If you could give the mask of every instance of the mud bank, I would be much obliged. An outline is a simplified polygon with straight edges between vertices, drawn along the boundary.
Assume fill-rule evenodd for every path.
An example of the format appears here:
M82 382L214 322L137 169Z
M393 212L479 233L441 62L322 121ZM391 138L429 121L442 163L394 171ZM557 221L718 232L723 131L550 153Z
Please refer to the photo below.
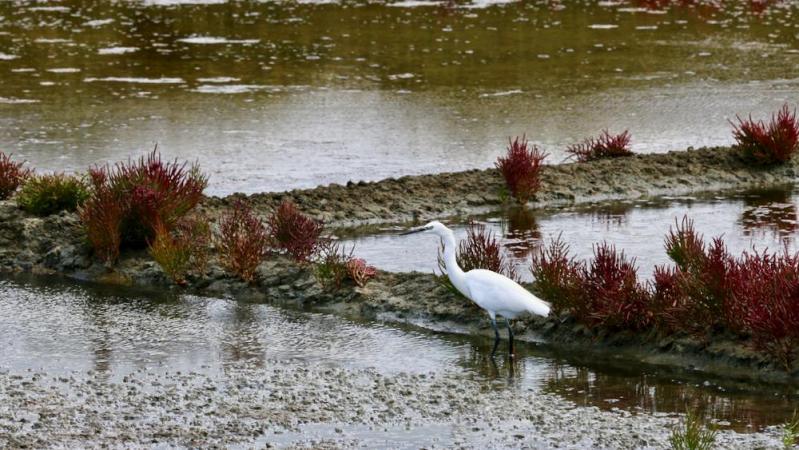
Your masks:
M434 330L492 336L486 315L474 305L440 286L432 275L416 273L381 273L364 288L347 285L338 290L328 290L318 283L309 267L295 264L279 256L270 258L258 268L258 281L250 285L231 278L213 257L206 273L189 279L187 291L220 296L230 296L247 301L296 304L347 315L374 318L391 322L410 323ZM772 365L748 347L748 343L726 336L716 336L707 343L686 337L659 337L618 334L606 335L574 323L567 317L551 317L547 319L529 318L513 323L519 340L541 343L544 347L568 351L579 357L581 352L622 365L634 362L679 375L698 373L727 380L784 384L799 383L799 369L789 373ZM70 278L100 283L150 287L158 289L177 289L145 252L126 252L112 271L96 262L84 240L82 229L76 214L65 213L44 218L31 217L19 210L13 202L0 202L0 271L63 275Z
M578 164L574 163L545 166L542 175L542 187L528 206L535 208L662 195L680 195L695 192L743 188L795 182L799 163L797 159L783 166L766 169L749 164L735 148L715 147L648 155ZM250 195L247 200L262 214L269 212L284 199L291 199L307 213L336 228L372 224L407 222L437 217L480 213L499 206L506 198L504 182L496 169L430 175L410 176L373 182L349 183L345 186L334 184L313 189ZM243 193L223 198L209 197L204 203L206 209L213 213L229 205L233 199L244 198Z
M521 390L493 390L476 381L450 377L446 374L384 375L371 370L333 368L294 363L287 367L280 361L270 361L262 367L232 367L217 375L187 372L152 373L146 370L134 371L119 382L108 381L103 373L88 371L55 376L39 372L12 373L0 371L0 393L5 393L0 409L0 446L14 448L51 448L76 447L148 448L165 446L227 448L420 448L642 448L653 449L668 448L668 436L678 417L665 414L633 414L623 411L602 411L594 407L577 407L555 395ZM779 448L780 428L772 427L761 433L741 434L730 431L719 432L715 448Z

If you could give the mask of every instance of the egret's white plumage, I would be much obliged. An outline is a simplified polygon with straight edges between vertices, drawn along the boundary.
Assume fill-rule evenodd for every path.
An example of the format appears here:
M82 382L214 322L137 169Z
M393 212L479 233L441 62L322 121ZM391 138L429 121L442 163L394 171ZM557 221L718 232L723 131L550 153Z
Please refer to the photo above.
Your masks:
M506 319L513 319L525 313L530 313L546 317L550 311L549 304L535 296L519 284L503 275L492 271L481 269L476 269L465 272L458 266L456 255L457 244L453 232L438 221L434 221L423 226L412 229L405 233L428 232L440 237L444 246L444 256L445 268L449 279L458 291L486 311L490 317L497 341L499 337L498 330L496 326L496 316L500 315ZM508 329L512 352L513 335L508 321ZM494 348L496 351L496 340Z

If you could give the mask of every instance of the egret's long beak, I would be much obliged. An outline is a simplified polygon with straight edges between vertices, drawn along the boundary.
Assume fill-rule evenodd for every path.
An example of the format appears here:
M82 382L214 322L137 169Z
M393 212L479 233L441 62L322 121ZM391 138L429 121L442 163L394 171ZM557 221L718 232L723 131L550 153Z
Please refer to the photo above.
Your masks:
M420 227L415 227L407 230L399 234L402 235L407 235L421 232L426 231L432 229L432 226L418 226Z

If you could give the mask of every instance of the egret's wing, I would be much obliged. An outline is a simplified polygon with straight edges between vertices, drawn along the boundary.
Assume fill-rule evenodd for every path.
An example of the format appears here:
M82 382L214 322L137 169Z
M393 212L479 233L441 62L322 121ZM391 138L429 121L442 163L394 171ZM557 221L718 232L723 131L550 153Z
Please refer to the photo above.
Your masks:
M517 283L502 275L492 271L479 269L466 272L466 280L474 301L486 310L497 312L504 311L515 314L527 311L542 316L547 316L550 310L550 306Z

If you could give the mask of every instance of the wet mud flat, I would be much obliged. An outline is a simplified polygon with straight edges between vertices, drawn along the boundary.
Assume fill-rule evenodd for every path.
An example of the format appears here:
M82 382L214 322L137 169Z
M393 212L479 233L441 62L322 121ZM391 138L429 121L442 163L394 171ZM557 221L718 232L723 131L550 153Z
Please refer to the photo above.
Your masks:
M554 395L514 390L494 391L479 382L433 374L406 374L384 375L368 369L358 370L269 361L262 367L233 367L218 375L187 372L133 372L120 381L107 381L105 374L91 371L56 376L38 371L15 373L0 370L0 393L5 400L0 406L0 446L14 448L44 448L69 446L153 447L163 445L247 448L253 447L352 448L367 445L385 447L472 448L505 447L532 448L667 448L669 431L678 419L668 414L632 414L621 410L603 411L593 407L581 408ZM721 431L717 448L778 448L779 430L771 427L765 432L750 434Z
M544 166L542 173L542 187L528 206L532 208L551 207L664 195L682 195L691 193L783 184L795 181L799 163L796 159L783 166L765 168L750 164L736 148L715 147L637 156L579 164L573 163ZM204 208L213 216L236 200L246 198L259 213L266 214L286 198L292 200L305 212L333 227L349 227L363 225L422 221L437 217L480 214L496 208L508 200L503 179L496 169L427 175L410 176L373 182L361 182L344 185L333 184L312 189L250 195L236 194L224 198L210 197L204 201Z

